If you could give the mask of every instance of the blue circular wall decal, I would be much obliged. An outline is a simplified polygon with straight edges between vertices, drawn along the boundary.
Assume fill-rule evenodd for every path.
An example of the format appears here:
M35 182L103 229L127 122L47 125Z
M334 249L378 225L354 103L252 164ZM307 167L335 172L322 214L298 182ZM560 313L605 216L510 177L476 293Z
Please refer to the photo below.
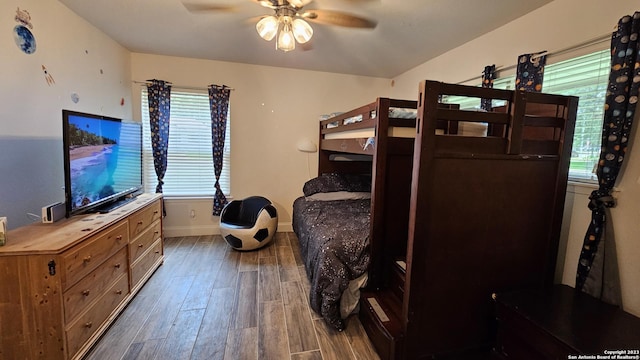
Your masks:
M36 48L36 42L34 37L30 30L26 27L22 25L18 25L14 27L14 39L16 44L23 52L27 54L31 54L35 52Z

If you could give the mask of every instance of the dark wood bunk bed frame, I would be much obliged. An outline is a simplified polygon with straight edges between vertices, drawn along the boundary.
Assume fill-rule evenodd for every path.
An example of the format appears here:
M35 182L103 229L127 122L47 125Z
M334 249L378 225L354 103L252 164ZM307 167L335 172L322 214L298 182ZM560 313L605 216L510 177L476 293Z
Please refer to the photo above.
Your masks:
M486 352L493 342L494 326L491 293L524 288L539 288L552 285L562 218L577 105L576 97L481 88L428 81L422 81L417 102L380 98L375 102L320 123L319 173L368 173L372 176L369 283L361 296L360 320L382 359L452 358ZM464 96L502 100L507 104L491 112L466 111L439 102L442 95ZM367 139L325 139L326 134L375 127L375 146L364 149ZM463 121L489 124L486 137L458 136L458 124ZM387 116L390 107L417 108L418 118L413 122ZM388 136L388 129L394 126L412 126L417 130L415 139ZM344 153L370 155L370 161L333 161L333 156ZM343 125L343 120L361 114L364 120L354 124ZM328 124L338 122L339 126L329 129Z

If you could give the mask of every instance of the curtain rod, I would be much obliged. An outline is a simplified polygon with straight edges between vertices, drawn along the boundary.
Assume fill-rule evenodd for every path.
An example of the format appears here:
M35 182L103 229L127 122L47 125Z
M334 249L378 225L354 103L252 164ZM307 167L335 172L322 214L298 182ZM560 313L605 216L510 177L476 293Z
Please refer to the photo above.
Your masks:
M172 87L172 88L188 90L198 90L205 91L209 89L207 88L198 87L182 86L174 85L170 82L164 82L173 86ZM150 81L141 81L133 80L132 82L136 84L145 84L145 85L150 83ZM225 85L223 85L224 87L229 89L233 91L235 89Z
M536 57L546 55L547 57L556 56L564 54L590 46L595 45L610 39L612 35L609 33L566 48L565 48L550 52L548 51L543 51L536 55ZM516 65L502 66L496 66L495 72L511 70L517 68L517 63ZM463 84L478 79L482 79L482 74L457 83L458 84Z

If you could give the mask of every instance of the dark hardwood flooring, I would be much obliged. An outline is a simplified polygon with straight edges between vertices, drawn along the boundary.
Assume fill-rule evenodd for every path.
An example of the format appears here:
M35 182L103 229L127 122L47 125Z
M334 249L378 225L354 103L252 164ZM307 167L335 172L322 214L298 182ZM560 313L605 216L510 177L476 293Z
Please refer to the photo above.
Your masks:
M373 360L379 359L357 317L349 317L346 331L338 332L326 326L325 322L308 307L309 284L301 258L297 239L294 233L277 233L271 244L257 251L245 252L233 251L219 235L167 238L165 242L165 261L85 358L93 360L112 359L176 359L234 359L346 360L351 359Z

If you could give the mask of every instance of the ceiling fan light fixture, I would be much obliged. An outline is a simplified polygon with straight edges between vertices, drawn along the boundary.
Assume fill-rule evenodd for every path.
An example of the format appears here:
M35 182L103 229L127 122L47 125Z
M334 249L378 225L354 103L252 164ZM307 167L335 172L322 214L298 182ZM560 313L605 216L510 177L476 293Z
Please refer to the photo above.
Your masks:
M274 16L266 16L259 21L256 25L256 29L259 35L265 40L270 41L276 36L279 27L279 23L278 19Z
M311 26L305 21L299 18L293 20L292 24L293 34L295 38L299 43L303 44L309 41L313 34L313 30Z
M291 28L291 24L288 22L284 22L281 30L278 36L276 43L276 49L278 49L287 52L295 49L295 40L294 35Z

